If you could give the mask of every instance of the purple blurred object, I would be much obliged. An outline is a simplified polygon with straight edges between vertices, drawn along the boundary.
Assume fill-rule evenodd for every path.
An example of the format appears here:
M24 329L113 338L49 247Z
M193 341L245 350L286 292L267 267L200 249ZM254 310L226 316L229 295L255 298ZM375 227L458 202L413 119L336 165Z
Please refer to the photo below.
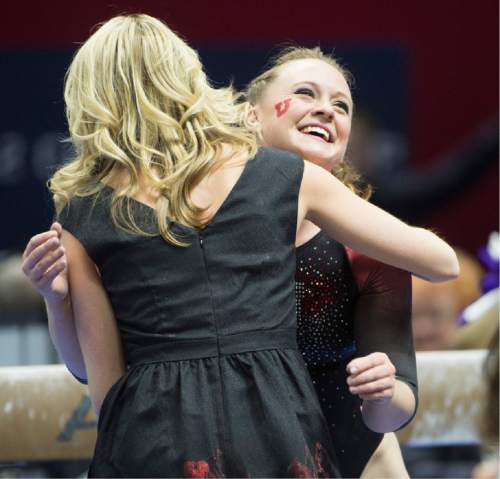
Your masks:
M468 322L465 318L463 313L462 312L458 318L457 318L456 322L457 326L461 327L467 324L468 324Z
M484 294L491 290L499 287L499 258L492 255L492 252L489 245L481 248L478 255L480 260L485 267L486 268L486 272L481 281L481 289Z
M499 288L499 270L500 248L500 237L498 232L491 232L487 245L482 247L478 253L478 257L486 270L484 275L481 280L480 286L483 295L474 303L465 309L457 319L457 325L462 326L470 323L471 319L471 309L478 309L472 307L476 304L479 308L479 302L483 305L490 302L491 298L487 297L489 292Z

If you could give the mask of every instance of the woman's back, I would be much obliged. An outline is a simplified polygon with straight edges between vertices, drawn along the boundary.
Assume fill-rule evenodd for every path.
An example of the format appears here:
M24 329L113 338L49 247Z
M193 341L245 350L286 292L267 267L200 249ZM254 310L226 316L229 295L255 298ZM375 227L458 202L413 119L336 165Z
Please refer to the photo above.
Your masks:
M219 334L230 335L246 331L294 327L295 316L293 295L295 254L293 244L296 230L297 198L300 185L302 162L291 155L276 150L262 149L255 158L247 161L241 174L215 213L201 231L173 222L172 229L188 246L180 247L170 244L157 235L152 237L136 235L116 228L109 214L112 189L107 186L98 197L75 198L59 216L64 228L78 238L98 268L112 304L119 325L125 336L136 333L153 335L151 340L206 338L215 337L214 322ZM133 199L131 203L138 224L150 231L155 229L154 213L151 207Z
M62 212L61 221L65 229L77 237L101 272L103 283L111 300L123 341L129 371L111 390L103 403L97 449L91 473L97 475L129 474L137 476L146 462L129 459L132 450L153 457L152 469L142 469L153 475L183 475L186 462L204 460L216 474L261 476L296 475L302 466L316 472L323 468L329 476L335 475L334 455L320 410L296 346L294 283L297 200L302 178L303 161L294 156L277 150L261 149L254 159L248 160L233 187L214 215L201 231L175 223L171 229L189 244L185 247L172 246L162 238L133 235L115 228L109 215L110 188L105 188L93 205L93 198L76 199ZM145 204L133 200L133 208L145 229L154 227L153 211ZM111 437L129 437L130 447L114 447ZM160 451L169 451L177 458L171 461L159 459ZM169 442L172 433L166 431L175 431L175 439L184 441L182 447ZM131 439L140 430L140 444ZM205 440L191 439L201 433ZM211 456L220 458L210 464Z

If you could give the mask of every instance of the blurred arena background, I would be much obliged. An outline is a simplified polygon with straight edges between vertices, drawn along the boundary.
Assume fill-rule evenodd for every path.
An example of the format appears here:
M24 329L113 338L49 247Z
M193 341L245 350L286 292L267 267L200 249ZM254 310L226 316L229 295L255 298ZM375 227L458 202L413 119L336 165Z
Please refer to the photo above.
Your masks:
M487 268L475 260L479 250L498 227L499 4L494 0L481 0L475 4L453 0L304 1L182 1L95 1L53 2L9 2L3 5L0 33L1 96L0 137L0 209L3 225L0 240L0 367L54 363L58 361L47 334L42 303L25 282L19 269L19 256L30 236L50 226L53 212L45 184L53 169L70 155L69 146L62 142L66 135L62 89L64 74L77 45L86 38L94 25L119 13L143 12L163 19L197 49L211 79L218 84L233 82L239 89L260 72L277 46L292 42L334 51L355 78L353 93L355 105L353 137L348 156L375 187L374 202L412 223L431 227L477 264L471 276L473 293L461 297L447 313L453 327L463 308L480 296L479 283ZM470 477L472 466L481 459L478 444L454 442L436 446L430 455L419 456L414 447L405 448L405 457L411 477ZM79 461L3 460L0 447L0 477L39 477L72 476L85 471L86 457ZM16 422L4 422L0 432L7 443L16 432ZM450 349L454 341L448 337L427 347L423 342L419 349ZM444 324L443 320L430 325L434 333ZM6 406L1 403L0 416L7 414ZM429 298L417 288L427 306Z

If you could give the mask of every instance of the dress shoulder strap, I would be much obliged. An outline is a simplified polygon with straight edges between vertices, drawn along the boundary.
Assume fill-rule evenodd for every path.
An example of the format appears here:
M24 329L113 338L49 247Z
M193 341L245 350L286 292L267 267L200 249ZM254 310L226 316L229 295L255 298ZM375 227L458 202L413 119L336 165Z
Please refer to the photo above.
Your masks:
M254 177L252 194L257 198L262 207L266 209L268 215L273 216L278 225L282 225L286 229L291 240L295 243L298 206L298 199L304 171L304 160L297 155L286 151L272 148L261 148L258 154L252 167L252 173Z

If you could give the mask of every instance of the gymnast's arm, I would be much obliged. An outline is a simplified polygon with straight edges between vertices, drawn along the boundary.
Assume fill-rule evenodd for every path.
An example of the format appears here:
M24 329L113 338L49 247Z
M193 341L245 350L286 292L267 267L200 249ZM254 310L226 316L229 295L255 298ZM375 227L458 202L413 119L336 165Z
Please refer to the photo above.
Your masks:
M87 376L83 357L75 328L67 275L67 259L64 247L61 244L60 237L63 229L59 223L54 223L49 230L33 236L28 243L23 253L22 270L33 286L44 299L47 312L49 332L54 345L62 359L72 374L81 382L86 382Z
M87 384L87 374L84 360L77 334L73 317L73 313L70 294L61 300L56 300L44 299L46 308L49 332L53 343L61 358L72 375L81 383Z
M305 161L304 171L299 198L298 221L297 225L299 228L304 217L321 227L328 234L343 244L378 260L409 271L430 281L445 281L456 277L459 272L458 260L452 248L435 234L422 228L411 227L377 207L358 197L332 175L316 165Z
M366 390L358 390L358 394L364 399L362 411L364 421L368 427L377 432L390 432L404 427L414 416L418 400L418 389L416 363L411 321L411 275L404 271L384 264L351 250L347 249L352 271L358 287L359 292L354 315L354 332L359 354L367 359L362 361L376 364L366 370L376 377L365 384ZM395 374L391 382L392 387L388 388L386 396L379 394L384 388L384 384L377 385L376 376L392 365ZM363 383L360 379L361 375L349 376L348 383L358 385ZM356 359L347 367L356 366Z
M71 286L71 303L76 334L83 356L88 379L89 390L96 412L99 412L102 402L109 389L125 372L125 366L120 337L113 311L108 297L104 289L97 269L80 242L70 233L63 230L61 237L61 242L65 249L68 263L68 279Z

